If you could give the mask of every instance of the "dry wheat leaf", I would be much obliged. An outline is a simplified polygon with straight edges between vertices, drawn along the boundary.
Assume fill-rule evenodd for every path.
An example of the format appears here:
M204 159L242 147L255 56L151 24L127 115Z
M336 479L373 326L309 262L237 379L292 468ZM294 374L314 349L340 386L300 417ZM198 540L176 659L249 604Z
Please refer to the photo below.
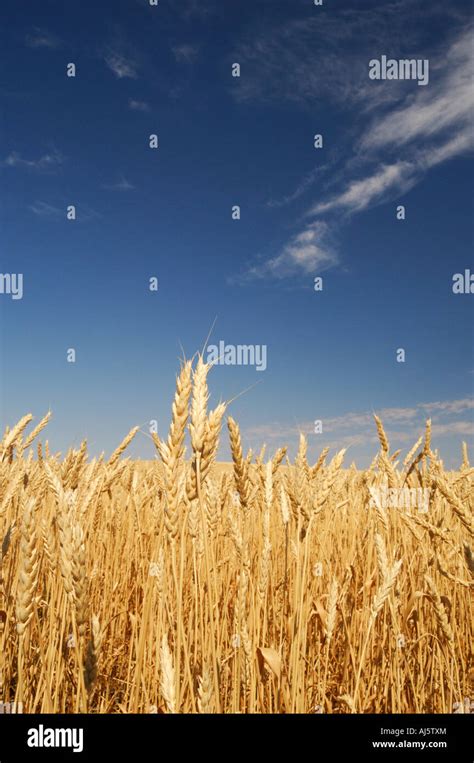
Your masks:
M257 648L257 656L258 654L260 668L264 666L268 669L280 680L281 674L281 658L279 653L274 648Z
M320 600L316 600L315 603L315 607L317 615L318 614L325 632L327 629L327 613L325 608Z

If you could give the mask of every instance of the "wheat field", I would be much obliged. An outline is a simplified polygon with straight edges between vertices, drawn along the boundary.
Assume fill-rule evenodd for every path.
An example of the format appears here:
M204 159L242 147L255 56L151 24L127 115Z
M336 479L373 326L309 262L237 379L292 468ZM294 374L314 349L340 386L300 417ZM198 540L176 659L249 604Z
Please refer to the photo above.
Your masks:
M306 438L301 434L296 460L289 464L284 446L272 455L244 453L241 433L224 402L209 410L208 368L200 357L181 363L167 439L153 435L157 458L148 462L131 461L122 455L139 428L134 428L109 458L88 459L86 442L62 458L39 439L49 420L49 414L27 435L31 414L3 433L0 455L0 703L21 703L24 713L466 713L474 693L472 591L474 576L473 537L473 475L465 444L459 471L447 472L431 442L431 422L409 453L392 452L381 421L374 417L381 445L369 469L345 468L343 449L330 459L326 449L313 466L308 463ZM215 462L221 437L229 436L233 462L226 468ZM403 495L414 498L412 506L386 506L387 495L393 501ZM191 458L185 458L186 437Z

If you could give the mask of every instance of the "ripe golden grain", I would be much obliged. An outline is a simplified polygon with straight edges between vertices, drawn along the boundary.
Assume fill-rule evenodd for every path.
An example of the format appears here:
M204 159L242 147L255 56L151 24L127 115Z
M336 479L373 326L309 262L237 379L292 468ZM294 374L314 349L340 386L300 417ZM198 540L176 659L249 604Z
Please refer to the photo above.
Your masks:
M470 650L474 639L470 600L474 570L472 547L472 491L474 476L465 446L459 471L447 472L432 445L431 425L407 455L391 453L382 421L375 419L381 447L369 469L344 468L344 449L326 463L326 448L311 468L308 463L308 442L302 434L295 461L290 463L283 446L264 464L264 447L254 459L234 418L227 418L232 462L224 465L215 461L226 403L219 403L209 410L208 366L201 359L183 363L177 381L167 439L153 437L160 459L143 463L121 457L137 430L133 428L109 459L88 459L86 440L62 458L39 443L37 460L27 449L48 423L46 416L22 442L29 415L4 433L0 453L0 666L2 698L23 700L26 712L148 712L151 704L173 713L271 713L352 712L393 713L451 712L466 694L470 678ZM388 483L394 488L428 489L429 511L386 509L368 489L383 489ZM187 432L192 446L190 460L184 459Z

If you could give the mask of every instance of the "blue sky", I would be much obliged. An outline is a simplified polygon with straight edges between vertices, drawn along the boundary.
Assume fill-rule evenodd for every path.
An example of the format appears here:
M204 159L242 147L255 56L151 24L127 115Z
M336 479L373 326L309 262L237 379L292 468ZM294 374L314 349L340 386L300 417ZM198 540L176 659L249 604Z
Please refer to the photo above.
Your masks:
M73 3L45 0L41 3L5 1L4 17L0 172L2 232L1 273L23 273L23 299L0 293L1 343L1 426L31 411L38 420L50 407L54 416L47 430L52 449L64 451L87 436L91 453L109 452L132 426L157 419L159 434L166 433L181 346L189 357L201 347L216 316L211 343L267 345L267 370L260 372L251 366L215 366L210 377L212 400L229 399L256 384L231 405L231 414L240 422L247 447L295 445L300 430L307 433L311 458L326 445L349 448L347 459L366 466L376 449L372 411L382 416L394 447L409 448L431 415L435 443L448 466L458 464L461 440L473 441L473 294L452 294L452 276L473 267L472 185L473 123L472 4L464 2L326 0L320 8L308 0L268 1L160 0L155 8L145 0L101 0ZM368 61L381 58L429 60L429 82L370 79ZM153 457L153 446L145 434L138 436L130 452L137 457ZM66 207L74 203L78 219L66 220ZM159 135L159 149L149 148L149 134ZM396 349L405 348L406 363L396 363ZM314 292L314 277L323 276L323 291ZM396 220L397 205L406 207L406 220ZM148 291L151 276L159 278L158 292ZM76 349L76 363L67 363L67 348ZM323 134L323 148L314 148L314 134ZM67 63L76 65L76 77L66 77ZM233 204L241 207L241 220L231 218ZM240 77L231 77L232 63L240 63ZM323 434L314 434L314 420L323 422Z

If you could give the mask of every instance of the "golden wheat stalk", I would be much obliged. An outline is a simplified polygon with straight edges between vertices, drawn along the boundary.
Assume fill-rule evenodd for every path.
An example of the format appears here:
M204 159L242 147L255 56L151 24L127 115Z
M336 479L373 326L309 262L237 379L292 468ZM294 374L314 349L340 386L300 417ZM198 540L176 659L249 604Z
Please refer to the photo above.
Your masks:
M2 461L8 456L16 441L33 418L32 414L30 413L21 418L13 428L6 433L0 445L0 452Z
M90 694L97 679L99 654L102 641L102 635L99 620L97 616L93 613L91 620L91 632L86 651L84 662L84 682L87 693Z
M228 417L227 421L229 433L231 452L233 463L233 470L235 486L239 496L242 508L247 509L249 505L250 491L250 487L248 471L248 465L243 457L243 452L242 448L240 430L237 424L232 417Z
M449 651L453 654L454 652L454 636L447 615L437 588L431 577L427 574L425 574L424 578L428 586L429 591L431 595L431 599L439 627L448 644Z
M381 420L378 416L374 414L374 417L376 425L382 452L388 456L389 450L389 441L385 431Z
M173 543L178 531L179 515L179 482L178 477L184 453L184 444L186 428L188 417L188 409L192 386L191 380L192 368L191 362L187 361L183 365L176 381L176 390L172 407L172 417L168 437L166 442L155 441L163 464L166 499L165 510L165 520L168 536Z
M51 412L48 412L41 420L38 424L25 439L21 446L21 450L19 449L20 454L29 447L34 440L48 424L51 418Z
M172 657L168 642L168 637L164 634L162 638L162 642L160 651L161 665L161 680L160 684L161 692L166 704L167 709L169 713L176 713L176 702L175 679L175 674Z
M129 445L139 430L139 426L134 426L129 432L119 445L114 451L110 457L108 463L109 466L113 466L118 460L120 456L125 450Z
M17 588L16 609L17 631L20 636L24 635L25 631L33 616L34 598L38 574L38 566L34 509L36 500L30 497L23 505L23 513L21 527L20 560L20 569Z

